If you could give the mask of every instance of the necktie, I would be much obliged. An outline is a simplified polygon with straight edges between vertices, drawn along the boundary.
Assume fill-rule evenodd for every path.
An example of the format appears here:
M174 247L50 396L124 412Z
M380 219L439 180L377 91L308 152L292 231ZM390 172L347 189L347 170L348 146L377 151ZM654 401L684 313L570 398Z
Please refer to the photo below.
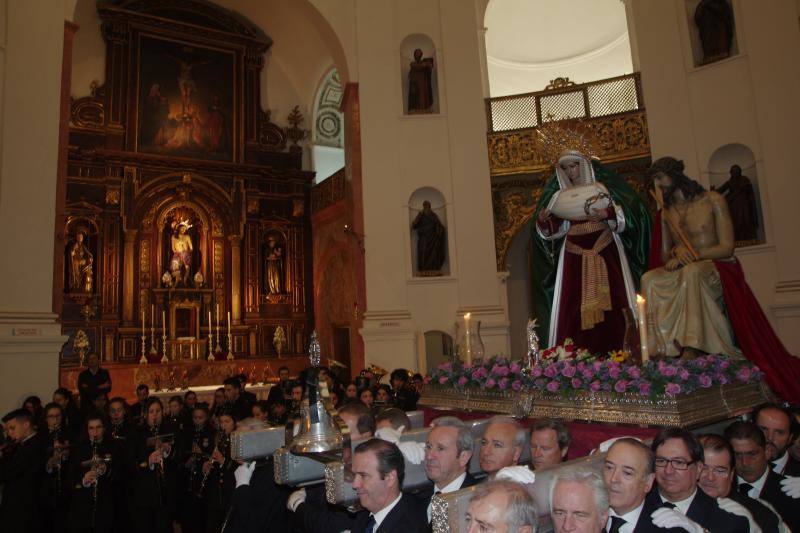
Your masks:
M618 516L611 516L611 526L607 533L619 533L621 527L627 523L624 519Z
M432 506L433 496L443 493L441 491L437 490L436 490L431 498L431 500L428 505L427 510L428 524L430 525L432 521Z
M676 508L676 505L674 503L667 501L662 503L661 507L665 508L674 509Z
M742 483L738 486L742 494L749 496L750 491L754 488L752 484L746 483Z
M374 516L371 515L366 525L365 529L365 533L373 533L375 528L376 522Z

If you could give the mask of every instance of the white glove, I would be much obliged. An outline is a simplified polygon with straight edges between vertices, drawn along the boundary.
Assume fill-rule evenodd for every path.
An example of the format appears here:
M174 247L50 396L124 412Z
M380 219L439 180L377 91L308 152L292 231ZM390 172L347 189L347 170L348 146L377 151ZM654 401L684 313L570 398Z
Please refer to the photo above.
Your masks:
M744 517L749 521L750 533L761 533L761 528L756 524L752 515L746 508L734 500L727 498L717 498L718 506L725 511L735 515Z
M400 426L399 430L391 427L385 427L378 429L375 433L375 437L382 440L398 444L401 436L405 426Z
M659 508L651 514L651 518L654 525L661 528L671 528L675 527L683 529L690 533L703 533L704 529L701 525L693 521L686 516L675 509L665 508Z
M406 461L412 464L417 465L421 464L425 457L425 444L418 442L399 442L397 445L404 457Z
M256 465L255 461L253 461L248 463L244 463L237 467L234 472L235 480L235 485L237 488L243 485L249 485L250 481Z
M505 479L524 484L530 484L535 482L535 473L525 466L509 466L500 469L495 475L495 479Z
M795 499L800 498L800 477L791 477L789 476L780 482L783 492L790 497Z
M287 501L287 507L290 511L295 512L297 507L306 500L306 491L304 487L298 490L291 493Z

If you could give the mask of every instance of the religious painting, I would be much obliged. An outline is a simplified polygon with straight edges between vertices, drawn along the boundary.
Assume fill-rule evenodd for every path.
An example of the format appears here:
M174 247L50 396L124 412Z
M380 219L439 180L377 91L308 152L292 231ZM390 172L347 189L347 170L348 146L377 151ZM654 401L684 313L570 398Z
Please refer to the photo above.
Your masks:
M229 161L233 159L234 147L234 74L235 58L232 52L142 35L139 46L138 100L139 104L137 145L138 151L165 155Z

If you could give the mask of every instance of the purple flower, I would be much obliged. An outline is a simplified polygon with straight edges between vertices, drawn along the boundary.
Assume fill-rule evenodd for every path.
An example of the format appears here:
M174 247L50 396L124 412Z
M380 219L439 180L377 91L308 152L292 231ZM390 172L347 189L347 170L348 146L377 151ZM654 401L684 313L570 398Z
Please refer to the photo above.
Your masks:
M565 377L570 378L576 375L576 367L570 364L568 364L563 367L561 374Z
M514 380L511 385L513 390L517 391L521 390L522 386L522 382L519 380Z
M680 385L676 383L672 382L667 383L667 384L665 388L665 392L667 395L674 396L680 393L682 389Z
M720 369L726 369L730 366L730 362L727 360L722 360L720 363Z
M737 372L736 376L739 381L746 382L750 379L751 375L751 369L747 367L743 367Z
M602 369L603 363L602 361L594 361L592 365L593 366L593 370L596 372L600 371Z
M472 371L472 370L474 367L475 366L471 364L463 367L463 371L468 372Z
M679 371L679 376L682 381L685 381L689 379L690 375L689 371L687 369L683 368Z
M547 384L546 389L551 392L555 392L559 390L560 386L560 383L556 381L551 381Z
M481 376L480 372L476 370L477 371L472 372L471 377L472 379L476 381L480 379L481 377Z
M629 377L633 379L638 379L642 376L641 375L640 369L636 366L629 366L626 371Z
M602 386L600 382L601 381L595 380L590 385L590 390L596 392L600 390Z
M520 372L521 368L520 364L516 362L515 362L511 364L510 369L511 373L516 374L518 374Z
M463 386L469 381L467 377L465 376L461 376L458 380L458 384L459 386Z
M534 383L535 387L540 388L544 387L545 386L545 382L546 380L542 378L538 379L536 379Z
M544 371L544 375L549 378L553 378L558 372L557 368L555 364L551 364L546 367Z
M698 377L698 381L701 387L704 388L708 388L712 386L713 382L712 378L708 375L708 374L704 373Z
M495 364L492 368L491 372L496 375L501 377L506 376L508 375L510 371L508 367L506 366L502 366L498 364Z
M572 387L575 389L580 389L583 383L581 379L577 378L572 378L571 383Z
M448 377L447 376L443 376L439 378L439 384L445 385L448 381Z
M531 370L531 376L535 378L541 377L543 372L541 366L534 366Z
M610 378L615 380L619 378L621 374L621 371L618 365L612 364L610 364L608 368L608 373Z
M662 375L666 377L672 377L676 375L677 374L677 370L674 366L670 365L666 365L661 368L660 369Z
M730 381L726 375L720 374L718 380L720 385L724 385L729 383Z
M438 369L442 370L446 370L448 371L452 369L453 362L446 362L439 365L438 364Z
M494 387L496 384L495 380L491 378L490 378L486 380L485 384L485 388L489 389Z
M498 384L500 389L505 391L508 387L510 381L509 379L504 377L505 378L500 379L499 383Z
M628 383L626 380L619 380L615 383L614 388L614 390L619 393L622 393L626 391Z
M587 367L583 369L581 373L582 373L583 377L588 380L594 377L595 372L594 372L592 368Z
M639 383L639 391L640 395L647 396L651 395L650 394L651 385L650 382L644 381L643 381Z

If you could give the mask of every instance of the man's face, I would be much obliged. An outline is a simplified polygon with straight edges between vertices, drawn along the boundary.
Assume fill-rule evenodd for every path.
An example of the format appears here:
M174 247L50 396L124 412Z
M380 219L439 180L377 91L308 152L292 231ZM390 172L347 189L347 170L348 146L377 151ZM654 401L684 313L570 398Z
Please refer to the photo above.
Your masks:
M162 422L163 410L161 405L157 403L152 403L147 411L147 420L149 425L152 426L160 424Z
M733 438L731 442L735 455L736 470L739 476L749 483L756 481L763 475L768 466L768 462L765 448L760 447L756 442L750 439L737 439Z
M703 463L699 461L693 463L688 449L681 438L668 439L656 449L656 460L661 459L675 460L687 464L687 468L683 470L674 468L674 463L670 462L663 467L656 466L656 479L661 495L672 502L680 501L687 498L694 492Z
M608 511L599 514L592 491L586 484L573 482L560 482L556 485L553 495L551 517L556 533L568 532L575 533L601 533L607 521Z
M87 425L87 430L90 441L98 442L102 440L104 433L104 427L102 421L98 420L90 420Z
M62 415L59 409L51 409L47 411L46 418L48 429L53 430L59 428L61 424L62 420Z
M664 197L670 197L674 192L676 187L673 178L663 172L658 172L653 175L653 179L656 186L660 188L662 193Z
M54 393L53 398L54 403L55 403L59 404L62 408L66 408L68 403L66 397L60 394Z
M516 465L521 453L520 447L514 446L514 438L517 430L513 425L502 423L493 423L488 425L481 440L480 457L480 466L483 471L488 474L492 474L504 467L509 466Z
M378 461L376 456L371 450L366 452L354 454L352 468L354 475L352 485L358 496L360 502L363 507L373 513L382 509L397 497L399 493L396 471L391 471L382 478L378 468Z
M572 184L575 185L579 184L581 180L581 169L579 161L566 161L560 164L560 166L563 171Z
M303 393L303 389L302 386L296 386L292 388L292 390L291 395L293 400L298 402L302 400Z
M239 389L232 385L225 385L224 388L225 392L225 396L228 401L231 402L235 401L238 397L239 393Z
M112 402L109 406L109 418L113 424L119 424L123 422L125 414L124 405L120 402Z
M561 450L558 445L557 432L553 429L548 428L536 431L532 431L530 444L531 448L531 456L534 470L556 465L560 463L566 455L568 449Z
M21 441L31 433L31 423L25 420L11 419L6 423L5 428L8 438L13 441Z
M192 416L194 426L198 429L204 428L207 422L207 414L202 410L198 409L193 411Z
M391 380L391 385L394 390L398 390L404 386L404 380L395 378Z
M458 428L454 427L435 427L430 430L427 438L425 448L425 461L424 465L427 477L439 487L443 488L463 473L472 453L465 451L459 454L457 446Z
M368 438L372 436L369 432L364 433L360 433L358 429L358 422L359 416L351 413L340 413L340 416L347 426L349 431L350 435L352 441L358 440L362 440Z
M148 398L149 394L149 389L147 388L141 388L136 391L137 398L139 402L143 402Z
M505 517L506 511L508 504L508 494L504 491L496 490L479 500L470 502L466 515L467 533L504 533L508 531L508 527ZM530 531L530 526L525 526L518 531Z
M282 381L287 381L289 378L289 371L286 369L281 369L283 370L279 370L279 380Z
M186 406L186 407L191 408L197 403L197 396L194 394L187 394L184 401Z
M87 362L88 366L91 370L97 370L99 367L99 359L97 355L95 354L91 354L88 358Z
M790 421L786 415L781 410L766 408L759 412L756 422L763 432L767 440L766 453L769 460L774 460L782 457L790 443L791 434L790 431Z
M707 448L704 451L704 466L700 473L699 484L700 488L709 496L713 498L722 498L727 497L730 491L734 477L734 471L730 466L730 453L726 450L719 451Z
M603 469L604 481L609 494L610 505L618 515L623 515L635 509L640 505L651 488L655 478L654 474L647 474L647 454L630 444L623 442L612 445L607 454Z

